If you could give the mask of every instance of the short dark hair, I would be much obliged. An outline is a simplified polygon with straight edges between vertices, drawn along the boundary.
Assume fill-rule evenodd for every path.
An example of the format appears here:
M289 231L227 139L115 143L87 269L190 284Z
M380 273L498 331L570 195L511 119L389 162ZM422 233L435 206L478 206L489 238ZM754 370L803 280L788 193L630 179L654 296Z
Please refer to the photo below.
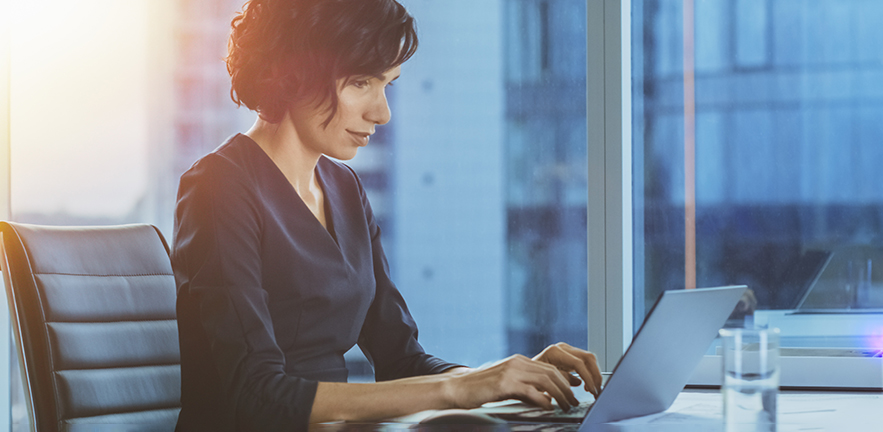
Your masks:
M239 106L243 105L257 112L265 121L279 123L294 102L312 100L320 104L330 101L329 116L324 124L328 124L337 112L337 79L358 75L375 76L403 63L413 55L418 45L415 23L403 6L394 0L249 0L232 21L232 30L228 43L227 68L232 80L231 97Z

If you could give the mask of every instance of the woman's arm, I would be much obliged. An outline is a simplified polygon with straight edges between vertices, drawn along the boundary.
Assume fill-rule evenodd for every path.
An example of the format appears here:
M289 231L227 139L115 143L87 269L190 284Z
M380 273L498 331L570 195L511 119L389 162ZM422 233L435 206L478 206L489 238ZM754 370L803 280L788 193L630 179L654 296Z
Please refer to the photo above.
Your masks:
M561 370L551 364L516 355L482 369L456 368L442 374L401 379L377 383L356 384L340 383L319 383L311 412L310 423L344 420L349 421L365 421L396 417L429 409L476 408L488 402L510 399L517 399L551 410L553 397L564 410L579 403L570 389L570 384Z
M593 356L581 350L567 352L558 345L549 348L533 360L523 356L514 356L485 368L475 370L449 364L426 354L417 341L417 328L401 295L390 279L388 266L380 239L380 228L376 225L371 208L357 175L353 172L370 235L376 285L376 296L364 322L359 344L374 366L377 384L319 383L311 412L310 423L340 420L374 420L401 416L428 409L475 408L487 402L509 399L518 399L549 409L553 397L564 410L578 403L568 386L581 384L568 373L574 371L587 378L587 390L594 390L591 368L601 377ZM590 360L591 366L577 365L574 360Z

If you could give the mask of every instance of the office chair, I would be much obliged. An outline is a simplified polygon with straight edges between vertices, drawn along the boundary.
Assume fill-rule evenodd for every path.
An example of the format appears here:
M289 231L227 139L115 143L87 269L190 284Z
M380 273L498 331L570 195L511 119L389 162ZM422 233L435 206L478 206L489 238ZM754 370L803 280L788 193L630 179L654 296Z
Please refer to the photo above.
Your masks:
M0 221L0 260L13 324L32 429L38 432L89 430L132 430L173 431L180 407L180 362L175 305L176 289L166 243L159 231L151 225L132 225L108 227L48 227Z

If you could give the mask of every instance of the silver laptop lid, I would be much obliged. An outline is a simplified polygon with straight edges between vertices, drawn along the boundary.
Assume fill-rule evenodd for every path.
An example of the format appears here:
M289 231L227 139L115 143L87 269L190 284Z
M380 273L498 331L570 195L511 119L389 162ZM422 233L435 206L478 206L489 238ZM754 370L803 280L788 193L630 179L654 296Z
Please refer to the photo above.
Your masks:
M620 360L602 392L584 420L580 431L588 431L590 425L657 413L666 410L682 390L696 367L744 293L746 285L688 290L666 291L659 297L625 353Z

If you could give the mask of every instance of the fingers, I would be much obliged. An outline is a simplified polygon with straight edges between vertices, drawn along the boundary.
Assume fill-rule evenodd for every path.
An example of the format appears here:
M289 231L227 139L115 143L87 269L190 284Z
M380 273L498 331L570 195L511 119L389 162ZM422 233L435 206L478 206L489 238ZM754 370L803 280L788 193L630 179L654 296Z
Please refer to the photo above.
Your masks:
M568 381L557 368L547 363L534 361L522 356L515 356L507 360L503 366L510 379L519 384L512 389L516 391L512 396L523 400L526 396L531 403L535 403L545 409L551 409L550 399L544 401L534 396L533 392L525 389L529 388L542 393L546 393L558 402L559 406L566 411L579 403L572 391ZM522 386L527 383L527 387Z
M597 395L595 390L596 388L594 378L590 370L586 365L587 363L585 359L582 359L569 353L563 356L563 360L567 367L577 373L582 380L575 384L578 385L584 383L585 390Z
M586 390L594 389L593 379L588 369L584 364L583 360L574 355L567 352L562 352L557 354L555 361L555 365L568 380L572 386L577 386L586 382ZM577 376L573 375L572 372L576 372Z
M547 363L537 362L525 358L528 368L525 372L525 381L533 385L536 389L547 393L558 402L559 406L566 411L579 403L572 391L568 382L557 368Z
M578 358L578 362L575 368L585 384L585 390L591 392L594 396L598 396L602 385L602 375L595 355L586 351L571 347L574 356Z
M583 380L584 384L584 389L597 397L600 392L601 386L601 375L594 357L593 355L591 359L584 359L577 364L576 368L577 372ZM594 368L587 367L593 364Z
M534 359L551 364L566 372L574 371L581 377L585 390L590 392L596 396L599 394L602 382L602 376L598 366L596 357L591 353L581 349L573 347L563 342L548 347L539 355ZM574 381L571 376L568 378L573 385L579 385L579 383Z
M522 391L520 392L521 396L517 398L522 401L539 407L545 410L550 410L554 409L552 402L552 397L548 394L539 390L532 386L526 385Z
M543 389L548 392L558 403L561 408L565 411L569 410L571 406L575 406L579 404L579 400L575 396L571 390L569 380L564 377L559 369L546 364L538 363L544 367L548 367L547 372L548 385Z
M592 353L574 348L574 349L580 351L576 354L581 360L580 364L584 371L577 371L586 383L585 389L593 393L593 395L597 397L601 390L603 378L597 360L596 356ZM589 383L591 384L591 389Z
M593 354L586 352L570 354L569 353L565 360L570 368L578 374L584 384L584 389L596 396L600 393L600 381L601 375L595 358Z
M583 383L583 380L569 372L562 371L562 372L569 382L570 386L573 387L578 386Z

